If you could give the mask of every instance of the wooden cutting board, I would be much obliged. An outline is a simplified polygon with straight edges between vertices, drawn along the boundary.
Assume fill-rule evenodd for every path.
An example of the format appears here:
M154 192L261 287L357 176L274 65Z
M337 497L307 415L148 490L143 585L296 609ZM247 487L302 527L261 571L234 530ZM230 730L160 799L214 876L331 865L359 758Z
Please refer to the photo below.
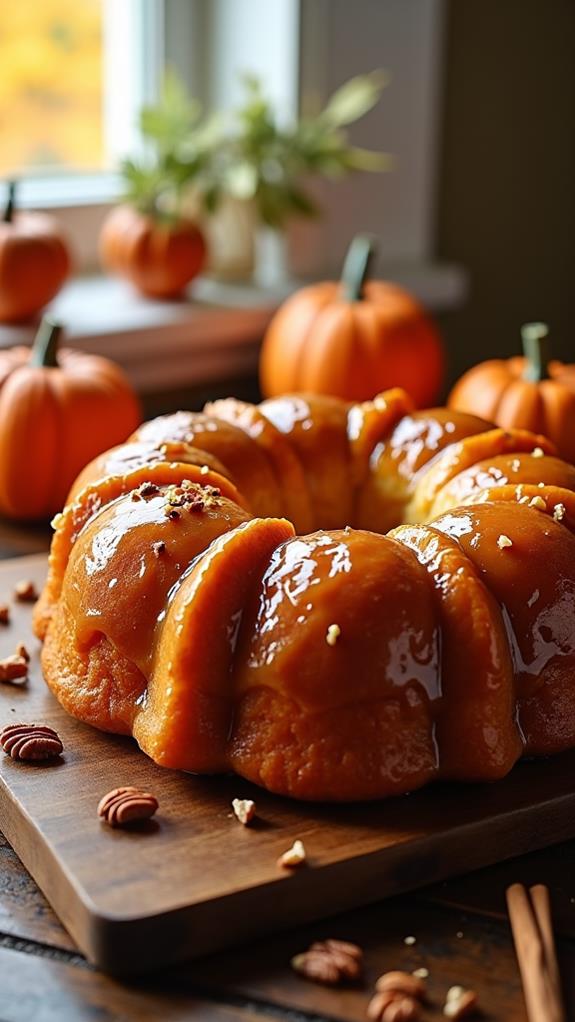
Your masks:
M492 785L437 785L405 798L352 806L307 805L272 796L235 777L198 778L159 768L139 752L133 741L102 734L72 719L58 705L44 685L38 659L38 644L31 635L31 605L14 604L11 624L0 629L0 656L11 654L22 640L33 654L27 687L0 686L0 727L12 722L46 723L56 728L66 747L61 761L51 766L20 763L0 757L0 826L84 953L102 969L119 973L142 971L223 948L255 936L322 917L575 836L575 753L518 766L507 779ZM137 831L113 830L99 822L95 809L102 794L122 784L134 784L155 793L161 805L157 817ZM0 563L0 602L10 598L15 582L26 577L41 585L47 563L42 555ZM290 874L277 866L277 858L298 838L304 841L309 864ZM258 824L244 829L230 813L233 797L252 797L257 801Z

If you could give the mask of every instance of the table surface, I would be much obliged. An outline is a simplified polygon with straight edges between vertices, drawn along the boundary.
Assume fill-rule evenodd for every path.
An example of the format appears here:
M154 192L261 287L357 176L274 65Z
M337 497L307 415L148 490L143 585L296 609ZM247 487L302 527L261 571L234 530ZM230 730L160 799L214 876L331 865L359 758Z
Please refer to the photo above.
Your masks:
M366 1018L366 1007L377 976L387 970L428 968L430 1003L422 1018L440 1020L446 991L453 984L476 990L484 1019L524 1022L526 1014L505 907L504 890L510 882L545 883L550 887L569 1019L575 1016L575 842L566 843L402 897L398 897L229 952L127 983L101 974L84 959L5 839L0 833L0 1022L69 1022L126 1020L176 1022L195 1018L201 1022L355 1022ZM361 944L366 956L365 982L350 989L324 987L301 979L290 968L290 958L318 938L337 937ZM0 523L0 556L15 556L47 548L48 534L43 528L23 530ZM407 936L415 936L415 942L404 943Z

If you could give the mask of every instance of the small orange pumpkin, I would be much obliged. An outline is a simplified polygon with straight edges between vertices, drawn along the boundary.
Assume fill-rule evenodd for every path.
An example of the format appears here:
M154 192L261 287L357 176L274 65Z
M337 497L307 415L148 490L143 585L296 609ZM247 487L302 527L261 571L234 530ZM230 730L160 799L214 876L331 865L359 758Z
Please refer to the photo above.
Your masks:
M0 512L13 518L34 519L46 517L61 509L71 485L81 469L98 454L125 439L140 422L140 407L130 384L118 366L104 358L67 349L57 350L62 327L44 319L32 348L16 347L0 352Z
M162 221L140 212L132 206L125 204L113 209L104 222L99 239L99 249L102 265L111 272L128 279L141 293L149 297L162 298L176 297L202 269L206 255L206 245L203 235L196 225L190 221L180 219L172 223Z
M260 361L260 382L263 393L269 397L295 391L332 395L352 401L366 401L382 390L398 386L406 390L419 408L432 404L440 392L444 371L444 354L441 340L435 327L418 302L398 286L382 281L365 281L375 251L373 239L359 235L353 241L345 261L341 281L320 283L300 289L282 305L270 323L264 339Z
M9 196L3 217L0 221L0 322L15 322L29 318L45 306L59 291L69 274L71 262L68 248L56 222L51 216L34 212L17 212L15 208L16 198L15 182L9 184Z
M455 385L448 399L449 408L471 413L491 421L504 428L523 428L546 435L555 443L562 458L575 463L575 365L567 365L557 361L550 361L548 347L548 327L541 323L529 323L521 329L524 354L507 360L489 360L468 370Z

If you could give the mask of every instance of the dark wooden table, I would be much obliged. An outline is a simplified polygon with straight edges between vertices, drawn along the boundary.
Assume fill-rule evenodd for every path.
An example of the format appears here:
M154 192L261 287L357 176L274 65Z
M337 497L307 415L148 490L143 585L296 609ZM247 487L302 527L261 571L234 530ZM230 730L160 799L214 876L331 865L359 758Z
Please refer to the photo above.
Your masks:
M153 1019L165 1022L193 1019L209 1022L307 1022L364 1020L371 989L378 975L386 970L428 968L431 1003L423 1018L441 1019L446 990L456 983L477 991L484 1019L524 1022L526 1015L504 901L505 886L514 881L547 883L551 891L569 1019L575 1018L575 842L560 845L433 887L226 953L133 982L122 982L95 971L79 952L7 842L0 833L0 1022L68 1022ZM333 989L306 982L291 971L290 956L308 947L312 940L331 936L356 941L366 952L366 976L361 988ZM47 548L48 536L46 530L26 530L0 525L0 556L14 556ZM406 936L416 937L415 943L404 944Z

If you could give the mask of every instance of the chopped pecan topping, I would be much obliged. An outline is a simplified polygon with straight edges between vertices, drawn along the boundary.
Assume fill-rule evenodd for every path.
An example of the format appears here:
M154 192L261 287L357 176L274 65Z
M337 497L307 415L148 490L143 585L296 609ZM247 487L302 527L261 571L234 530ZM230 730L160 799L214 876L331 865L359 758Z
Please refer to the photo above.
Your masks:
M497 542L497 546L501 549L512 547L512 541L507 535L501 534L498 538Z
M120 827L151 818L158 809L158 802L154 795L144 792L133 786L125 786L114 789L106 794L100 801L97 808L97 813L100 818L111 827Z
M546 510L546 504L544 499L541 496L537 495L530 499L528 506L537 508L541 510Z
M28 672L28 661L29 659L20 654L15 654L0 660L0 683L21 683L26 679Z
M566 508L563 503L559 503L554 506L553 515L553 519L559 522L563 520L565 516L566 512Z
M21 580L15 585L14 593L15 599L20 602L35 602L38 598L38 593L34 582L30 580Z
M256 804L253 800L245 799L232 799L232 805L233 811L237 819L245 826L249 825L256 815Z
M13 724L4 728L0 735L0 743L5 753L15 760L32 761L46 760L59 756L63 750L63 745L56 731L48 726L32 724Z
M544 451L540 446L538 446L534 448L532 452L532 456L538 458L544 457L545 452Z
M356 981L361 977L363 965L363 951L357 945L334 939L330 939L320 942L315 942L306 952L296 955L291 962L293 969L300 974L311 980L328 985L337 985Z
M341 627L337 624L330 624L327 630L326 636L326 640L327 644L331 646L335 646L341 634Z
M140 493L140 496L144 498L156 496L161 492L159 487L151 481L147 481L142 483L136 492Z
M152 545L152 549L156 557L160 557L164 553L166 549L166 545L164 541L160 540L153 543Z

